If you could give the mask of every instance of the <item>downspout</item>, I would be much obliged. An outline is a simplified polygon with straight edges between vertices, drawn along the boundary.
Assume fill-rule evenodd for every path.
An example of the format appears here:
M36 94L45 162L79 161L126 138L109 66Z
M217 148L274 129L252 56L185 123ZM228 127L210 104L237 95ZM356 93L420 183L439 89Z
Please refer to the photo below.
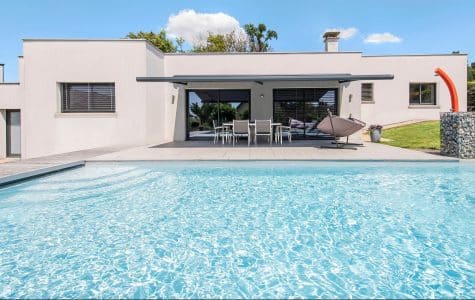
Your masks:
M459 112L459 105L458 96L455 85L451 78L449 77L447 73L440 68L435 69L435 73L441 77L444 81L448 88L450 93L451 99L452 112Z

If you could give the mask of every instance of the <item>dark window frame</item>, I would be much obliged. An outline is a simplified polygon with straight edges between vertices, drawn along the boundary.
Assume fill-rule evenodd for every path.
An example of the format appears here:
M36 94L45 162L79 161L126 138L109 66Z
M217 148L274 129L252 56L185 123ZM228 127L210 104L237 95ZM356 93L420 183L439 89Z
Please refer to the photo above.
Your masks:
M218 94L222 91L245 91L248 93L249 115L249 120L251 120L252 114L252 100L251 95L252 97L251 89L247 88L194 88L190 89L185 89L185 94L186 98L185 105L185 115L186 141L194 139L190 137L189 118L189 111L190 107L189 94L193 92L210 90L219 92L218 93ZM217 103L220 103L219 99Z
M282 87L278 88L273 88L272 93L272 119L275 120L275 102L282 102L276 99L276 94L281 90L314 90L314 94L316 94L316 90L334 91L334 109L331 114L338 116L339 115L340 101L340 89L335 87L329 87L331 88L323 87ZM283 102L287 102L304 103L302 104L313 102L305 99L297 101L297 99L293 100L287 101L281 101ZM320 139L321 137L307 135L304 131L303 138L306 139ZM306 108L307 107L303 106L304 110L304 116L306 113ZM327 114L325 111L325 117ZM289 125L284 123L283 125ZM295 138L300 138L296 136ZM327 137L323 137L325 139Z
M60 88L60 105L61 113L69 114L78 113L116 113L116 103L115 86L115 82L59 82ZM84 88L87 85L88 108L71 108L71 100L69 97L71 96L71 92L70 88L75 86ZM94 88L110 88L110 94L105 98L110 97L110 102L109 107L97 107L95 108L90 106L91 99L91 95L94 91Z
M437 104L437 83L433 82L410 82L409 85L409 105L412 106L420 106L418 105L425 106L436 106ZM433 98L432 96L433 102L431 103L423 103L422 100L422 86L424 85L429 85L433 86ZM411 100L411 87L414 85L418 85L419 89L419 98L417 103L414 103L412 98Z
M374 83L370 82L372 83L361 83L361 102L364 103L374 103ZM366 100L363 96L363 92L364 88L365 85L370 86L371 99L370 100Z

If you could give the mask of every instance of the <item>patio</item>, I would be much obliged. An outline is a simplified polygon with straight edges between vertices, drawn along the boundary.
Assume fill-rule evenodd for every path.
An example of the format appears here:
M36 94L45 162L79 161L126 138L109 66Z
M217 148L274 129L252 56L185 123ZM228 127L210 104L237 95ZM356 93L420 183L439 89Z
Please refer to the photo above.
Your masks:
M270 145L262 143L248 147L246 141L242 140L234 147L230 145L215 144L211 141L195 141L175 142L158 145L143 146L130 148L90 158L86 161L149 161L180 160L311 160L334 161L458 161L453 158L378 144L364 142L364 147L358 147L358 150L340 149L326 149L318 148L322 145L329 145L332 141L324 140L299 140L289 143Z

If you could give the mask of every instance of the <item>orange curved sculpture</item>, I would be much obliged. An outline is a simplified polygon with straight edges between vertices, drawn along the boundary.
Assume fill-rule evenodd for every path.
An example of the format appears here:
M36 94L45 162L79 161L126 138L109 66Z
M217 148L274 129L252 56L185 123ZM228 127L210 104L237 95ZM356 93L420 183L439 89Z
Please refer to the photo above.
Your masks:
M437 74L443 79L447 86L449 90L451 98L452 111L454 112L458 112L459 110L459 105L458 96L455 85L451 78L449 77L447 73L440 68L436 68L435 73Z

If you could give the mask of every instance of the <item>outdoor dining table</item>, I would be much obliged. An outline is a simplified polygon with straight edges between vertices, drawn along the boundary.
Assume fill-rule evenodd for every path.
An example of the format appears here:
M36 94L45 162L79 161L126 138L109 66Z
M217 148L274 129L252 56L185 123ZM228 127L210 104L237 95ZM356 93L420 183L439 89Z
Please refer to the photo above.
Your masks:
M227 123L222 123L223 128L224 127L227 127L231 129L232 129L233 125L233 122L225 122ZM254 130L255 126L255 122L249 122L249 126L251 130ZM272 122L271 125L273 127L282 126L282 123L280 123ZM251 137L251 139L255 144L255 141L253 137ZM224 143L224 135L223 137L223 145ZM274 130L273 132L275 132Z

